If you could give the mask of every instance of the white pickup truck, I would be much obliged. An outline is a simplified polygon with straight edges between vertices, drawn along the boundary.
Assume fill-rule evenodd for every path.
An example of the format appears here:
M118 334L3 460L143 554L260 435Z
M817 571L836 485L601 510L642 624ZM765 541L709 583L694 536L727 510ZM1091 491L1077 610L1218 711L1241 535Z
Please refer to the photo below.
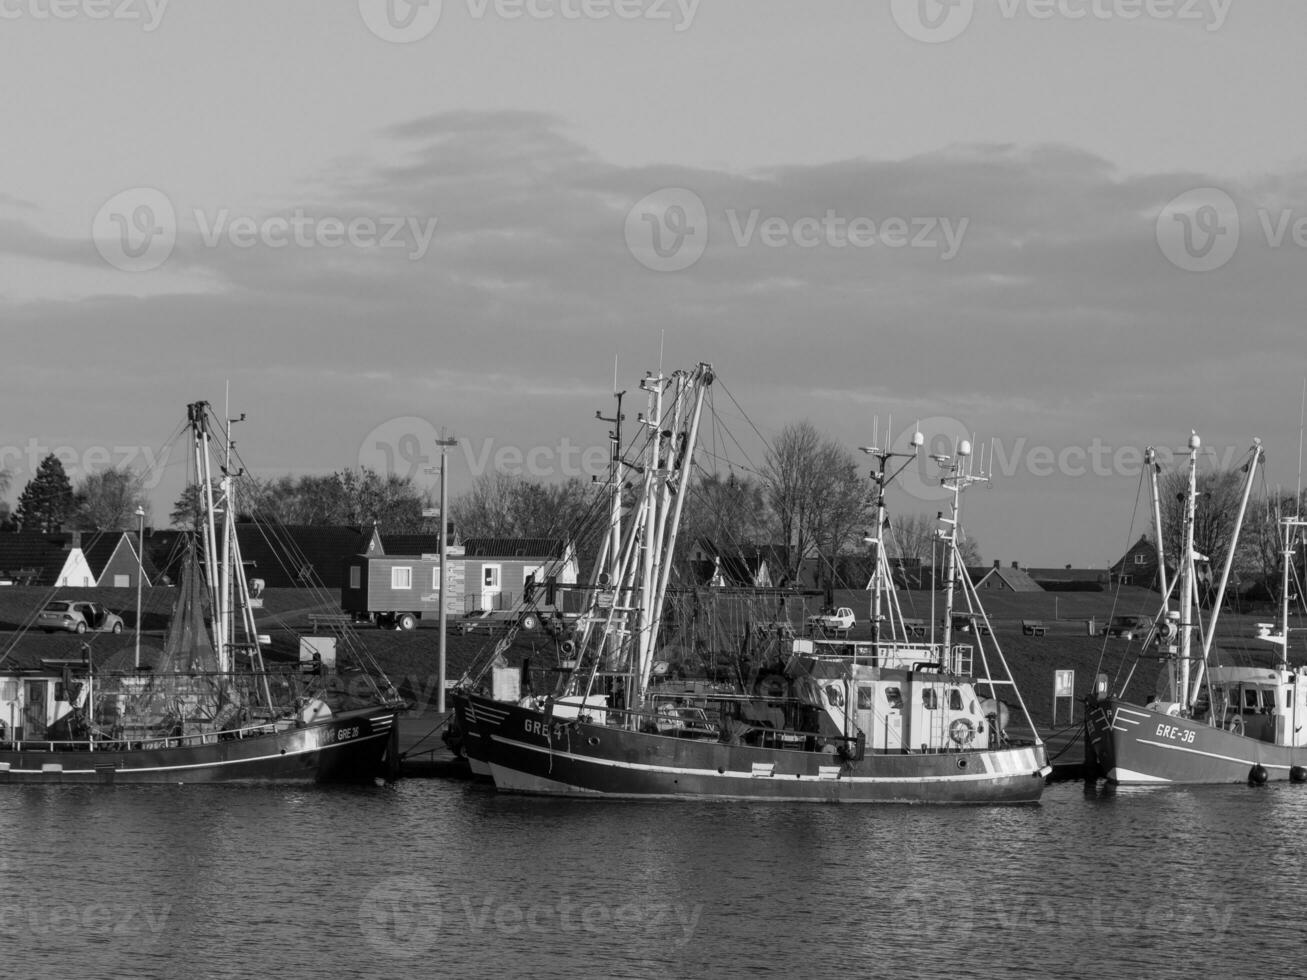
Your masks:
M853 611L848 607L840 607L832 612L828 612L808 617L806 622L810 630L817 629L825 631L848 631L854 625L855 619Z

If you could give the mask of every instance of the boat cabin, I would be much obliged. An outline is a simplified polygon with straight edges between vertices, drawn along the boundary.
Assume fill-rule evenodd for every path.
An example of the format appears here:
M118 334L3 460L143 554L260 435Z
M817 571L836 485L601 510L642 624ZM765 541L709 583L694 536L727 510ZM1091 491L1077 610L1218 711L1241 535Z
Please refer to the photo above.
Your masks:
M73 713L75 703L84 704L89 691L84 680L71 680L72 670L85 670L83 661L43 660L27 668L10 666L0 675L0 742L5 744L50 739L67 739L69 735L60 731L60 723Z

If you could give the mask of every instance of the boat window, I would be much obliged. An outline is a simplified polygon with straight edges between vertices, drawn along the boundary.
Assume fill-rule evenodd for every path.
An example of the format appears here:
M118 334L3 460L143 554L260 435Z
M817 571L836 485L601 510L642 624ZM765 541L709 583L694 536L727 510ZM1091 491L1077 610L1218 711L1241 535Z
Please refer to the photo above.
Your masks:
M1265 708L1272 709L1276 706L1276 694L1274 689L1262 689L1262 703Z
M857 708L860 710L871 710L873 707L874 693L874 687L861 685L857 689Z
M1256 688L1246 688L1244 691L1244 708L1255 709L1258 707L1258 693Z
M933 688L923 688L921 692L922 696L921 700L922 706L928 710L937 710L938 706L937 691Z
M959 711L963 710L963 700L960 691L953 687L949 694L949 704L950 710Z
M890 687L885 689L887 700L891 708L898 709L902 708L902 699L899 687Z

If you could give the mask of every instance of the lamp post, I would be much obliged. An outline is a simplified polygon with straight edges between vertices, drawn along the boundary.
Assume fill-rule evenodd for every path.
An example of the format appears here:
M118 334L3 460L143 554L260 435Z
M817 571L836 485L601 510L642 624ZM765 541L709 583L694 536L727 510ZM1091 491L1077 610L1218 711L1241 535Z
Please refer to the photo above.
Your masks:
M457 440L452 438L441 438L435 442L440 450L440 485L439 572L440 586L438 632L438 679L437 712L443 714L446 710L445 676L446 672L446 609L449 592L447 577L447 543L448 529L446 456L448 448L457 444Z
M135 640L135 652L134 661L135 669L140 670L140 637L141 633L143 561L143 533L145 512L142 506L138 506L135 513L138 518L138 545L137 549L138 565L136 605Z

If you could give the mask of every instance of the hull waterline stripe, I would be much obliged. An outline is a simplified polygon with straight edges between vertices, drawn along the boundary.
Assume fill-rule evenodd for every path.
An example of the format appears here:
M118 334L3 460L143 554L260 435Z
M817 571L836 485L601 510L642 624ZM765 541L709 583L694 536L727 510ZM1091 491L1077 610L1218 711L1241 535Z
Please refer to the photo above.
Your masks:
M126 767L103 771L119 774L126 774L179 771L230 766L237 766L283 758L293 757L313 752L324 752L368 742L383 736L388 736L389 732L379 732L347 741L281 752L274 755L255 756L231 760L217 760L201 763L148 767ZM50 775L93 774L102 771L94 767L90 769L62 769L58 771L44 771L40 769L24 769L10 768L9 772L15 774ZM111 752L102 752L102 756L115 754Z
M726 779L754 779L752 772L730 771L723 774L711 769L666 766L604 759L526 743L498 735L491 735L492 741L545 755L612 768L676 775L698 775ZM955 774L925 776L839 776L839 782L871 784L905 782L909 783L970 782L1001 779L1028 774L1032 776L1039 774L1044 767L1037 767L1034 755L1030 750L1014 750L1023 754L1028 753L1029 764L1010 772L959 772ZM830 782L819 775L784 773L771 776L786 781ZM491 763L492 768L510 768L498 763Z

